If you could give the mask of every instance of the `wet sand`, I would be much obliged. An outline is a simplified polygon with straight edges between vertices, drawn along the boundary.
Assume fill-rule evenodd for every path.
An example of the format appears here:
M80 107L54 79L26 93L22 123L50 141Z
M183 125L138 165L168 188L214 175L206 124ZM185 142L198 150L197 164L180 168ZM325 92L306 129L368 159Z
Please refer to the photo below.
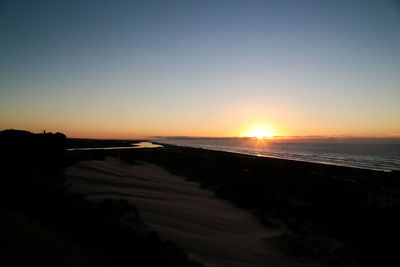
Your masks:
M157 165L146 163L131 165L114 158L109 157L104 160L95 160L83 161L65 170L65 175L72 183L71 188L73 192L84 194L90 200L101 200L105 198L123 198L131 202L138 209L143 221L162 236L175 242L189 254L209 266L286 266L290 265L287 259L276 250L265 244L262 239L275 237L281 234L279 230L268 229L263 226L246 210L235 207L229 202L216 198L213 192L201 188L197 182L187 181L184 177L173 175Z

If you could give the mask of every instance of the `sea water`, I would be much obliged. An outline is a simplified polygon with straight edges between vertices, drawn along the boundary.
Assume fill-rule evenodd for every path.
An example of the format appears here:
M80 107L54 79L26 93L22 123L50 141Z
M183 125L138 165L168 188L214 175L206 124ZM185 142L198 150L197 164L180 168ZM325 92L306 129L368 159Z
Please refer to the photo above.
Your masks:
M399 140L363 140L309 140L311 141L303 140L299 142L295 140L273 140L265 139L261 140L254 138L168 138L156 140L161 143L223 151L232 152L251 155L280 158L328 164L387 171L396 170L400 171L400 144Z

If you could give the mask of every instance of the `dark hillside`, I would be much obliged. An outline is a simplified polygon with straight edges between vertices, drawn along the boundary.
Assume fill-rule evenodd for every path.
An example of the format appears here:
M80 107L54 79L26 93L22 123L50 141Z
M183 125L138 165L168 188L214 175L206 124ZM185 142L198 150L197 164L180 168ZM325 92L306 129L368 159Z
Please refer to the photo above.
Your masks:
M2 244L6 249L2 249L0 253L0 266L57 266L61 264L57 259L62 260L62 255L69 258L70 266L123 266L127 265L146 266L201 266L196 262L189 259L183 250L179 249L172 242L161 240L157 233L149 231L134 207L123 201L114 201L108 200L97 203L88 202L81 196L67 192L62 173L65 165L66 138L63 134L55 133L34 134L24 131L7 130L0 133L1 160L0 201L0 214L3 228L0 234ZM26 240L31 246L16 242L16 240ZM35 257L21 257L21 255L35 255Z

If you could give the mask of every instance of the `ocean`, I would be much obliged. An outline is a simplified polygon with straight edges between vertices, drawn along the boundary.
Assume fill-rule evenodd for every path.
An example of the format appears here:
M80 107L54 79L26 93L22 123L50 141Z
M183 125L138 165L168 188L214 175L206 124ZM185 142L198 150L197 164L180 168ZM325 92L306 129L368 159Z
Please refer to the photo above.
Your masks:
M161 143L200 148L212 150L224 151L266 157L271 157L311 162L353 167L385 171L400 170L400 143L398 139L378 139L374 140L366 139L327 139L271 140L269 139L261 140L254 138L181 138L162 138L153 140Z

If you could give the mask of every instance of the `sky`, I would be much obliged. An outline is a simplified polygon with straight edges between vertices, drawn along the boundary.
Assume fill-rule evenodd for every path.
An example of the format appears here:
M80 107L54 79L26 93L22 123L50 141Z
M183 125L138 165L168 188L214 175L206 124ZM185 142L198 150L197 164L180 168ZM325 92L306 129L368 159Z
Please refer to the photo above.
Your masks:
M35 132L48 131L65 133L68 137L111 138L142 138L152 136L234 136L251 135L252 128L265 129L266 135L297 136L338 136L389 137L400 136L400 2L395 0L357 1L285 1L217 1L195 0L179 1L8 1L0 0L0 129L23 129Z

